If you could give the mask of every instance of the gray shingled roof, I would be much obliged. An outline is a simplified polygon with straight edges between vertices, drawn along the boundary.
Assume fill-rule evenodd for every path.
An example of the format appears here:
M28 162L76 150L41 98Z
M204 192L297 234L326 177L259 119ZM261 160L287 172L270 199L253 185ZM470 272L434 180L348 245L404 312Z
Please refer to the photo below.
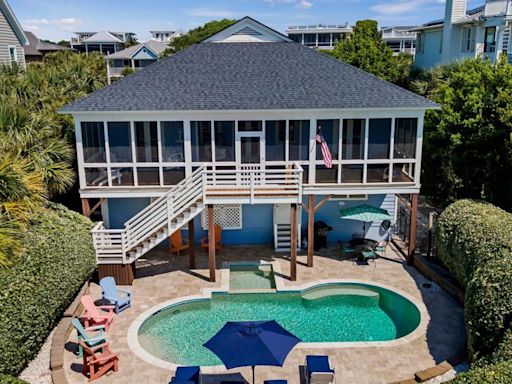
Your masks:
M105 111L158 111L191 110L327 109L360 108L404 108L409 107L432 108L437 106L426 99L326 55L296 43L201 43L179 52L134 74L124 78L63 108L60 112Z

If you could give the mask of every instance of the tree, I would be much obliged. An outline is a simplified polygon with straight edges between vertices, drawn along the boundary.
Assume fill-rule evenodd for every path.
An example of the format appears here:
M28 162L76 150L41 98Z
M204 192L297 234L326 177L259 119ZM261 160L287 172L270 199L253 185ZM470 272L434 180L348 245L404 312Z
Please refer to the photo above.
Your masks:
M422 174L423 191L437 203L444 205L461 198L474 198L486 200L506 210L512 211L512 110L512 66L503 58L494 64L482 59L473 59L443 67L434 70L415 83L415 87L420 89L440 105L442 109L427 113L425 121L423 175Z
M223 19L221 20L217 20L211 21L201 26L196 28L189 31L185 34L178 37L172 40L169 45L169 48L165 50L162 54L163 57L167 56L189 47L194 44L198 43L211 36L228 27L236 22L236 20L230 19Z
M69 41L67 40L61 40L57 42L57 45L62 45L60 46L69 47L67 48L71 47L71 45Z
M131 36L127 41L125 44L125 48L128 48L135 45L139 44L139 42L137 38L133 36Z
M333 56L342 61L357 67L365 71L373 74L384 80L397 83L404 83L408 77L409 73L409 67L412 62L410 55L405 55L393 56L393 52L386 44L383 40L379 31L377 22L373 20L362 20L357 22L352 34L346 38L339 41L336 45L333 51Z

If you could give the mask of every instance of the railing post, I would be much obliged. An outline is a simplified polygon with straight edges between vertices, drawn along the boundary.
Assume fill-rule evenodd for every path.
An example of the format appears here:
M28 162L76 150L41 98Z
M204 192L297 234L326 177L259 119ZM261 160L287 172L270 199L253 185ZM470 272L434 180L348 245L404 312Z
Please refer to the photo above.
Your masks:
M254 174L252 171L250 174L250 203L253 204L254 200Z
M122 254L123 264L125 264L127 263L126 256L126 249L125 245L126 237L126 232L122 232L121 235L121 250Z
M207 179L207 171L206 166L202 171L202 177L201 175L202 183L202 188L203 200L203 204L206 204L206 197Z
M174 200L173 196L169 196L166 203L167 205L167 215L168 233L169 237L171 233L171 218L173 214L174 209L173 204L173 200Z

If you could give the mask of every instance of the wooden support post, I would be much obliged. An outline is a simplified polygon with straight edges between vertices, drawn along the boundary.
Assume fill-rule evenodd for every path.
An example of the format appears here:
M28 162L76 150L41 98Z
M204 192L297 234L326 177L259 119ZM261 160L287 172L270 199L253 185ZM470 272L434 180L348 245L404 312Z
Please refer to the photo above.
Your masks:
M207 209L208 219L208 242L209 264L210 278L210 282L216 282L216 268L215 251L216 253L215 246L215 235L214 210L213 205L208 205Z
M418 194L412 194L410 215L409 238L407 263L412 266L413 260L413 256L415 251L416 245L416 234L417 218L418 198Z
M195 248L194 240L195 234L194 219L193 219L188 222L188 231L189 253L189 268L191 269L196 269Z
M314 212L315 214L314 205L314 195L308 195L308 209L307 207L308 214L308 228L307 251L307 267L313 267L313 263L314 241Z
M82 212L84 216L89 217L90 213L90 209L89 200L88 198L83 198L81 199L82 207Z
M290 246L291 252L290 263L290 281L297 281L297 204L291 204L291 209L290 213L291 217L290 224L291 222L291 237L290 242L291 240Z

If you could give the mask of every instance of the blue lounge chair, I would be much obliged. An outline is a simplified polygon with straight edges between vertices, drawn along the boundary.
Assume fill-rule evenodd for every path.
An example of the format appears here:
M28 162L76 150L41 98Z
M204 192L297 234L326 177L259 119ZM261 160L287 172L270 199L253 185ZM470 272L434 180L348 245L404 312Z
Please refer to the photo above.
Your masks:
M288 384L287 380L281 380L277 379L279 380L265 380L263 384Z
M107 301L111 304L115 306L114 311L117 314L123 310L131 306L131 292L117 288L115 281L113 277L108 276L101 279L100 281L100 285L103 290L102 296L104 301Z
M170 384L202 384L202 379L201 374L199 366L187 366L185 367L178 367L175 375L169 383Z
M306 384L315 384L319 383L326 384L333 384L335 379L335 373L334 369L331 369L328 356L321 356L308 355L306 358Z
M106 342L105 330L105 326L101 325L90 327L85 328L82 324L79 319L75 318L72 321L73 327L77 330L78 340L83 340L86 345L92 348L98 345ZM80 358L83 354L83 349L79 341L78 343L78 355ZM87 332L94 332L91 334Z

